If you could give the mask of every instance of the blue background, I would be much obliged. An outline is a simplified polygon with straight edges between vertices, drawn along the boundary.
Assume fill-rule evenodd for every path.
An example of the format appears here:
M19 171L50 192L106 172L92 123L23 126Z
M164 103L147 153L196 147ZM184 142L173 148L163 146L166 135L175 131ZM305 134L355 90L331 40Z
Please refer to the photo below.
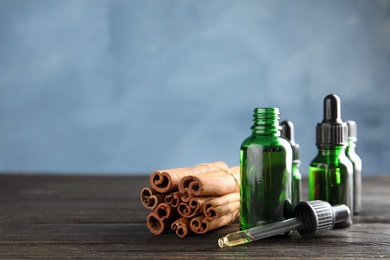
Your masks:
M214 1L167 0L163 1L103 1L95 0L57 1L53 0L41 1L1 0L0 5L0 172L52 172L56 173L149 174L155 169L173 168L220 160L224 160L231 166L238 165L239 147L243 139L249 135L253 108L266 106L277 107L282 111L282 120L289 119L295 123L296 140L301 146L302 163L301 172L306 176L309 164L317 152L315 145L315 125L322 120L323 99L327 94L336 93L341 99L342 120L355 120L358 125L358 142L357 151L363 161L364 175L389 173L390 145L390 1L328 0L322 1Z

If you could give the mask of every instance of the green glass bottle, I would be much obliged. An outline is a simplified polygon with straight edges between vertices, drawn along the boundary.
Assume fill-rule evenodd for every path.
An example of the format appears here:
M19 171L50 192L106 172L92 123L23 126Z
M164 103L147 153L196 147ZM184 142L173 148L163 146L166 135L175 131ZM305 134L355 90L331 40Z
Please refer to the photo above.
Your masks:
M327 95L324 100L324 117L322 122L316 125L316 145L318 149L318 155L311 161L309 169L309 200L323 200L328 202L332 205L343 204L347 205L353 213L353 167L351 162L347 157L345 153L347 144L348 132L347 124L341 120L340 111L340 98L336 95ZM353 223L350 217L347 221L335 224L335 228L346 227Z
M351 161L353 165L353 214L356 215L360 213L361 207L361 201L362 183L361 179L362 167L362 163L361 159L357 154L355 150L357 139L357 130L356 121L347 121L348 129L348 145L346 149L346 155Z
M294 133L294 125L291 121L287 120L281 123L282 129L281 131L281 135L285 137L289 140L292 147L293 154L292 171L292 204L293 208L295 207L297 203L301 201L302 195L302 177L299 168L301 162L300 159L300 148L299 144L295 142Z
M291 192L292 149L289 141L280 135L281 128L279 124L280 114L278 108L255 108L253 116L252 134L247 138L243 142L240 149L240 161L241 183L240 196L241 194L240 213L240 227L242 230L266 223L277 221L292 217Z

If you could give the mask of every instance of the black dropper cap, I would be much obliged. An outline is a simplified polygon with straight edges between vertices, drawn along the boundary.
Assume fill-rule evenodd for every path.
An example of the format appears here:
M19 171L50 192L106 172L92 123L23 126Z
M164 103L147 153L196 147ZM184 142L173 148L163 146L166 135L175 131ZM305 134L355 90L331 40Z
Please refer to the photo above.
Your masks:
M340 98L336 95L332 94L325 97L324 102L324 117L322 122L317 124L316 131L316 145L319 147L342 146L346 146L348 139L348 127L346 123L342 121L340 114Z
M300 148L299 144L295 143L294 134L294 126L292 122L287 120L282 122L281 123L282 128L281 133L281 135L287 138L290 142L292 147L293 155L293 161L297 162L300 161Z
M357 140L357 126L355 121L349 120L347 121L348 129L348 139L354 142L358 141Z

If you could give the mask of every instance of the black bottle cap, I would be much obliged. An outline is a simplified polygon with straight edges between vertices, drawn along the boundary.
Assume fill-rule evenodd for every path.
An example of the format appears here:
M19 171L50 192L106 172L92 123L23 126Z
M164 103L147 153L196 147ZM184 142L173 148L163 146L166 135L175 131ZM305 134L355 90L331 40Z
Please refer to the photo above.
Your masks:
M324 102L324 117L322 122L317 124L316 131L316 145L321 147L338 146L346 146L348 139L348 127L346 123L342 121L340 114L340 98L336 95L332 94L325 97Z
M357 126L355 121L349 120L347 121L348 129L348 139L353 141L354 142L358 141L357 140Z
M296 161L300 160L300 148L299 144L295 143L294 134L294 126L292 122L287 120L282 122L281 123L282 128L281 133L281 135L287 138L290 142L292 147L293 155L293 160Z

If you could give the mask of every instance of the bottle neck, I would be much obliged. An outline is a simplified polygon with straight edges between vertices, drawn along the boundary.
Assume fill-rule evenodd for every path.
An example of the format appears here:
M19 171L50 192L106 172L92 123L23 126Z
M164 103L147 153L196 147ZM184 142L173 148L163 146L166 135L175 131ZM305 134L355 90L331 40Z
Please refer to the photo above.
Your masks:
M253 134L271 135L280 136L280 133L281 127L279 124L280 115L279 110L278 108L256 108L254 109L253 118L253 124L251 128Z
M296 167L294 168L299 168L299 167L301 163L301 161L299 160L293 160L293 168Z
M356 152L355 151L356 143L352 140L349 139L348 142L348 147L347 145L346 151L348 154L352 154Z
M334 156L345 155L346 146L339 145L337 146L323 147L319 146L318 149L318 153L323 156Z

